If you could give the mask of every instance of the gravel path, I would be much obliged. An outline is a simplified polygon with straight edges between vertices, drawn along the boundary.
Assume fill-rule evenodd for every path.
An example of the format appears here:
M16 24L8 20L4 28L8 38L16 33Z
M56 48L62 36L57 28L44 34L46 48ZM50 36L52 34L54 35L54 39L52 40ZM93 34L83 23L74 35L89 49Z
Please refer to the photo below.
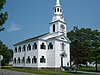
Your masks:
M33 74L21 72L13 71L2 69L0 69L0 75L41 75L39 74Z

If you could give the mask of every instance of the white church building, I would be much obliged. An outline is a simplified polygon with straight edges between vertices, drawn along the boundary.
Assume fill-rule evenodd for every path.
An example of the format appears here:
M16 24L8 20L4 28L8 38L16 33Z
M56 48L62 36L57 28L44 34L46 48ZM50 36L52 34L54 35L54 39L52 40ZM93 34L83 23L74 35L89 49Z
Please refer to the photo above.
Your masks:
M54 14L51 21L50 22L48 26L49 26L49 32L45 34L40 35L35 37L30 38L23 41L19 42L15 44L14 45L14 49L13 62L13 66L16 67L23 67L40 68L59 68L63 66L68 66L69 68L70 64L70 40L67 38L66 23L64 19L63 12L62 14L62 9L60 3L60 1L58 0L56 0L56 4L53 9L54 13Z

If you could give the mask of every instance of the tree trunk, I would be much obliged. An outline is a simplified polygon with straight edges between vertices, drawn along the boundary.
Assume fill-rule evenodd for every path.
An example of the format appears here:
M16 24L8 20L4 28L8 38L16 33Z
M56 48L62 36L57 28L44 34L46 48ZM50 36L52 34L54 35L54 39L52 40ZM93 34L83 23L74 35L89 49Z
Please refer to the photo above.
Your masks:
M75 67L75 72L77 72L78 68L78 64L76 64Z
M96 62L96 66L95 67L97 72L98 70L97 66L98 68L97 63L97 59Z

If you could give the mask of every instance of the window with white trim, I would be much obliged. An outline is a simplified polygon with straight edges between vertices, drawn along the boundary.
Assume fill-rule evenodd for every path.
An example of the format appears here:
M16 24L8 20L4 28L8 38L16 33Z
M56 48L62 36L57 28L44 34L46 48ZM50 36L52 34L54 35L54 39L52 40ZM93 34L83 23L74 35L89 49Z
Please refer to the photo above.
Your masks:
M53 45L51 41L48 46L48 49L53 49Z
M20 64L20 57L18 57L18 64Z
M37 63L37 59L36 56L33 56L32 61L32 63Z
M17 53L17 47L15 47L14 52Z
M21 52L21 46L19 46L18 51L19 52Z
M16 59L15 57L13 63L16 64Z
M25 57L23 57L22 62L23 63L25 63Z
M23 51L27 50L26 49L25 45L23 45Z
M37 47L36 41L33 46L33 50L38 48Z
M29 55L27 59L26 58L26 63L29 63L27 64L31 63L31 59Z
M40 49L46 49L46 46L43 42L40 46Z
M43 55L40 59L40 63L46 63L46 60Z
M29 50L31 50L31 46L32 45L28 44L27 48L27 52Z

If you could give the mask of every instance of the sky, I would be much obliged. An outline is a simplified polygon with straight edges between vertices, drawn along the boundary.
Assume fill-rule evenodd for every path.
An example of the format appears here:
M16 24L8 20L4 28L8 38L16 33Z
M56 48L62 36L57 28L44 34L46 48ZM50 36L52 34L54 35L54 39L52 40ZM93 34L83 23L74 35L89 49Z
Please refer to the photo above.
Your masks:
M0 32L0 40L2 40L4 44L5 44L9 47L7 48L13 49L13 46L14 44L29 38L43 34L49 32L49 24L53 15L53 8L56 2L56 0L7 0L7 2L4 6L4 7L3 11L7 11L8 13L8 19L4 25L5 29L5 31L4 32ZM67 24L67 31L71 31L72 30L74 26L78 26L80 28L90 28L94 30L97 29L100 31L100 0L60 0L63 11L63 14L65 18L65 20Z

